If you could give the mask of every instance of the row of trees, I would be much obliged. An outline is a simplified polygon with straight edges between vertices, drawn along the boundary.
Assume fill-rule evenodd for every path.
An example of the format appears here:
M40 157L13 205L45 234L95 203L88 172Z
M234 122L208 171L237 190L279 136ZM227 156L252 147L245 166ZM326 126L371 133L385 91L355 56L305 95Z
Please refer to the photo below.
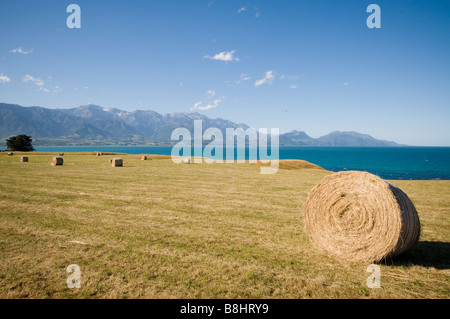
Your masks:
M6 143L8 150L15 151L21 151L26 152L31 151L35 151L35 150L32 145L32 140L31 136L26 136L28 135L20 134L22 135L13 136L6 140Z

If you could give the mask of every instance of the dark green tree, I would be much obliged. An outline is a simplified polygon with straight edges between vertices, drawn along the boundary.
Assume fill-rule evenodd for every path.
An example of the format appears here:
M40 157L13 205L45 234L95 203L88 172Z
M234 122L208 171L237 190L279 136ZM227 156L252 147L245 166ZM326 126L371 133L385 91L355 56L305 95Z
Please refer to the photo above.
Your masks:
M23 134L21 135L13 136L6 140L6 143L8 150L17 151L24 151L26 152L31 151L35 151L35 150L32 145L32 140L31 136L28 136Z

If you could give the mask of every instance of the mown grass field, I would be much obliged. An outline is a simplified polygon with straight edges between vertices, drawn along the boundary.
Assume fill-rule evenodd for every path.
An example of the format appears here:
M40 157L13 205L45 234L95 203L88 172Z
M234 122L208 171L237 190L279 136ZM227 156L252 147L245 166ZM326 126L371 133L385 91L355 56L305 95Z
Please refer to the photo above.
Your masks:
M175 164L169 159L140 160L140 156L122 155L125 167L112 168L108 162L110 155L98 157L92 154L65 154L63 167L51 167L50 162L53 154L36 153L28 154L30 163L19 163L20 153L9 156L0 152L0 298L450 298L450 181L392 181L409 195L418 210L422 228L421 242L409 253L388 263L381 264L381 289L369 289L366 284L368 264L338 262L321 254L309 241L304 231L303 206L309 190L329 172L318 169L281 169L276 175L261 175L258 166L247 164ZM66 267L75 263L81 267L81 289L68 289Z

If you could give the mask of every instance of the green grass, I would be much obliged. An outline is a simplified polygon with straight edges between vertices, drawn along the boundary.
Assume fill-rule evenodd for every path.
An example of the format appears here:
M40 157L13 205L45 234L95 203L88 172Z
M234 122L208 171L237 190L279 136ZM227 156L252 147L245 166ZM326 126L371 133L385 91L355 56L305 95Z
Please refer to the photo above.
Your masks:
M30 163L19 163L19 152L12 157L0 153L0 298L450 298L450 181L392 181L408 194L418 209L422 227L421 242L412 251L388 264L381 264L381 289L369 289L366 285L368 264L354 263L344 264L322 255L309 241L304 231L303 206L309 190L329 172L315 168L281 169L276 175L261 175L258 166L249 164L176 164L167 159L140 160L140 156L122 155L125 167L113 169L108 162L110 155L98 157L91 154L65 153L63 167L52 167L49 160L57 154L29 153ZM82 273L80 289L68 289L66 285L66 267L71 264L79 264Z

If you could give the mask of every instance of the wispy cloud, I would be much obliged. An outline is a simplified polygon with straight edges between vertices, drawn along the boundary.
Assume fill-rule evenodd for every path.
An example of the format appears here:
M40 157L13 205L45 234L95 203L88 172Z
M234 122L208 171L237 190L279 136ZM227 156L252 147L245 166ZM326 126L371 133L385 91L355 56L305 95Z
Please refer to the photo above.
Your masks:
M36 85L39 86L43 86L44 84L44 82L39 78L34 78L33 76L29 75L25 75L22 80L24 82L31 82Z
M25 82L30 82L35 85L39 87L39 91L41 91L47 93L51 92L53 93L57 93L62 91L61 87L58 85L54 86L53 89L45 87L45 84L43 80L39 78L36 78L28 74L24 76L23 75L22 81ZM51 77L49 76L48 78L51 83Z
M200 101L194 104L194 106L190 109L191 111L198 110L204 110L202 111L213 109L218 107L220 103L221 102L222 102L224 98L220 99L217 99L212 102L213 103L209 102L206 106L200 106L204 103L201 101Z
M198 101L200 102L195 103L193 107L190 109L191 111L199 109L201 109L201 105L204 103L202 101Z
M244 13L251 14L253 11L255 19L260 17L260 12L257 7L249 8L249 9L246 7L242 7L236 11L236 14Z
M209 55L204 56L205 59L209 59L214 60L226 62L239 61L239 58L235 57L234 55L236 51L237 50L233 50L231 51L226 51L218 53L213 56L209 56Z
M190 110L193 111L197 110L201 110L203 111L213 109L218 107L225 97L219 98L221 99L216 99L213 101L210 100L216 95L216 91L214 90L208 90L205 95L206 95L206 99L210 101L205 102L206 104L207 105L203 105L203 101L199 101L196 103L194 105Z
M272 84L275 78L274 72L272 71L267 71L262 79L257 80L254 85L257 87L267 83L268 84Z
M342 85L344 86L348 86L349 84L349 82L343 82Z
M296 85L290 85L289 88L292 89L296 89L299 87Z
M239 84L243 82L248 81L251 79L248 75L248 74L243 73L243 74L240 75L240 78L237 82L236 80L236 84Z
M27 51L22 48L23 47L19 47L10 51L12 53L16 53L20 54L25 55L32 53L34 50L35 49L31 49Z
M211 98L215 96L216 93L215 90L208 90L206 94L207 98Z
M10 78L7 76L3 74L0 74L0 83L6 83L10 82Z

